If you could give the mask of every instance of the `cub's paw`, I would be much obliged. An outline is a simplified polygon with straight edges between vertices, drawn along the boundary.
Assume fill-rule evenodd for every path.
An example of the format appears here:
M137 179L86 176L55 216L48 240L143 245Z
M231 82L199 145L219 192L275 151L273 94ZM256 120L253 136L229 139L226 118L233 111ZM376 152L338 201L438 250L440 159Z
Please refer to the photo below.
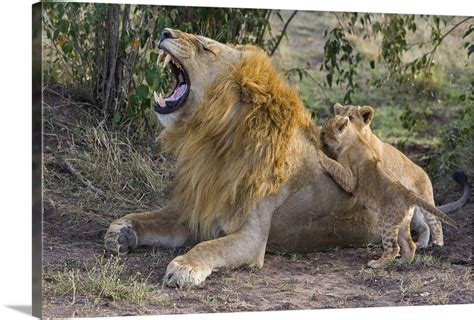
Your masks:
M442 236L440 237L434 238L433 240L433 244L434 244L441 247L442 246L444 246L444 241Z
M203 282L211 273L212 269L204 266L199 262L194 261L190 261L184 256L179 256L170 262L167 268L165 275L163 279L164 284L171 287L178 287L186 285L197 285Z
M367 264L367 266L371 268L378 269L386 267L389 263L390 265L391 260L384 259L380 258L381 259L374 260L370 260Z
M137 247L138 243L138 238L136 233L133 229L131 221L127 219L119 219L112 222L107 231L105 237L105 246L108 251L114 254L123 255L127 254L133 249Z

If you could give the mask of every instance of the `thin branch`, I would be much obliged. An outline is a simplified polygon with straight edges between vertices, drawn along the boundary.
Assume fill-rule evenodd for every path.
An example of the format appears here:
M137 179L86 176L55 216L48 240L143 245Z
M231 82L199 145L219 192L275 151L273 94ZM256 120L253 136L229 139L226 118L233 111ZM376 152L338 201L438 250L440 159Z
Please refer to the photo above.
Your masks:
M283 37L286 33L287 27L288 29L289 24L294 17L297 13L299 11L295 10L291 15L286 22L280 35L275 45L272 49L269 55L272 56L278 47Z
M69 173L75 177L79 183L79 184L93 192L99 194L104 194L104 192L100 189L96 187L88 180L80 175L74 168L67 160L63 159L62 164L62 168Z
M473 17L468 17L464 19L455 24L455 25L444 34L440 37L433 49L431 50L429 54L429 58L427 62L426 66L431 66L431 63L434 57L434 55L437 49L447 35L448 35L458 27L465 22L471 19L473 19Z
M323 85L309 73L307 69L301 68L299 68L295 67L297 68L292 68L286 71L285 73L285 77L292 73L293 72L300 70L301 71L302 70L303 71L303 75L313 81L320 89L325 99L329 101L330 100L326 93L326 91Z
M266 31L266 29L270 22L269 21L272 11L273 10L267 10L267 11L265 14L265 19L264 17L265 23L264 21L263 27L260 31L256 41L257 44L261 46L263 43L263 38Z
M336 12L332 12L332 13L336 18L341 29L345 30L348 29L347 27L342 21L339 16Z

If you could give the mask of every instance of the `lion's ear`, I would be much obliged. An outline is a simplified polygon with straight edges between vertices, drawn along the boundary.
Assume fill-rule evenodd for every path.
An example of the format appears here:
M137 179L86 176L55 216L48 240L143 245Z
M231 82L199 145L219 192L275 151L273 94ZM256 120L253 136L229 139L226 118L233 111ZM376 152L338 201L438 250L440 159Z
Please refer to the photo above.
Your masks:
M342 105L339 103L335 103L333 107L333 108L335 115L340 115L344 114L346 108Z
M372 107L368 106L361 106L359 110L359 114L363 120L366 125L370 125L374 116L374 110Z
M241 86L241 89L240 100L245 103L251 103L253 100L253 95L251 91L247 88L243 86Z
M264 88L255 82L249 79L242 79L240 86L241 90L241 94L240 98L242 102L247 103L255 102L258 100L265 100L269 96L265 92Z

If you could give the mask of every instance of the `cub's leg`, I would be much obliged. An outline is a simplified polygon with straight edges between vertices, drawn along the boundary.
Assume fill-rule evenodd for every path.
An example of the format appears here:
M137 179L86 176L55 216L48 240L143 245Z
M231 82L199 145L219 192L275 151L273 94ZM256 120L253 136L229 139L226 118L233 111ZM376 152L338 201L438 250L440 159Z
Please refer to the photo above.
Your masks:
M125 216L112 222L107 231L105 237L105 246L108 251L112 253L121 255L128 254L130 251L138 246L147 245L165 248L172 248L184 246L190 243L192 238L188 229L183 225L178 224L177 219L178 213L169 206L161 210L142 213L133 213Z
M407 214L404 218L401 224L399 234L399 242L401 246L401 259L402 263L411 263L415 257L416 246L411 237L410 227L410 223L413 215L415 211L415 207L410 207Z
M398 243L398 236L400 223L396 224L393 223L385 217L381 216L379 222L380 220L380 227L382 239L383 249L383 253L380 259L374 260L370 260L367 265L372 268L383 268L393 260L398 254L400 250L400 247Z
M416 246L420 248L424 248L428 247L429 242L430 238L430 226L426 223L422 208L416 207L415 210L412 221L411 226L412 224L412 229L416 230L418 234L418 238L416 244Z
M213 240L205 241L198 244L185 254L177 257L171 261L167 268L166 273L163 280L165 285L172 286L180 286L189 284L196 285L202 282L215 270L223 268L231 268L246 265L254 266L260 268L263 266L265 250L270 228L272 215L275 209L279 207L288 194L287 188L282 188L278 193L262 200L251 210L249 218L238 231Z
M444 244L442 225L438 218L437 218L433 215L430 213L423 210L427 222L430 228L432 236L433 243L439 246L443 246Z

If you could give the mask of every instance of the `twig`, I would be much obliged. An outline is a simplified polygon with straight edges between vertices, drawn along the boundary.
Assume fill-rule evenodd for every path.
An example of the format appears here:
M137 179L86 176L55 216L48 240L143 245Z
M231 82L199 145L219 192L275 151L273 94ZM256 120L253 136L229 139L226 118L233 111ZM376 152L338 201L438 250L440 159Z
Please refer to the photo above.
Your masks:
M96 187L88 180L80 175L72 166L67 160L63 159L62 166L64 170L68 172L76 178L79 183L79 184L95 193L100 194L104 194L104 192L100 189Z
M430 68L432 60L433 60L435 52L442 42L447 35L448 35L458 27L465 22L473 18L474 17L468 17L460 21L453 26L444 34L439 38L436 44L429 54L429 57L425 66L425 68Z
M71 272L72 280L72 292L73 290L72 294L73 296L72 295L72 300L71 305L74 305L76 301L76 288L74 276L74 271Z
M283 37L286 33L287 27L288 29L289 24L294 17L297 13L299 11L295 10L291 15L286 22L280 35L275 45L272 49L269 55L272 56L278 47Z
M341 29L346 30L347 28L346 26L342 21L339 16L336 12L332 12L332 13L336 18Z
M265 14L265 19L264 17L265 22L263 25L263 27L259 33L258 37L257 38L256 43L261 46L263 43L263 38L265 34L267 26L268 26L270 22L269 21L272 11L273 10L267 10L267 11Z
M285 77L295 71L302 71L304 76L308 77L311 80L319 87L325 98L325 99L329 101L330 100L326 93L326 92L323 85L308 72L307 69L303 68L301 68L295 67L297 68L292 68L286 71L285 73Z

